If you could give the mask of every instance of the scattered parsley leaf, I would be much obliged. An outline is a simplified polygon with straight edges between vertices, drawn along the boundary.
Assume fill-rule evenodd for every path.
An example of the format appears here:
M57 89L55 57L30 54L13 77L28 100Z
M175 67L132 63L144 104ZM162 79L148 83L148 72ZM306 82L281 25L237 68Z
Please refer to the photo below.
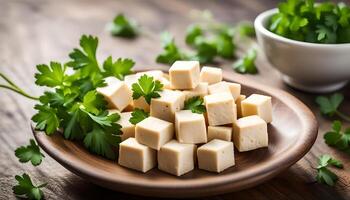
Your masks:
M186 44L190 45L194 45L195 43L195 39L199 36L203 36L203 31L201 27L199 25L195 24L193 25L191 25L187 28L185 40Z
M46 105L42 105L36 104L38 105L35 105L34 109L38 110L38 113L33 116L32 119L35 123L36 121L36 128L40 130L45 130L45 132L49 135L53 134L58 128L59 126L59 120L56 114L56 110Z
M41 73L36 73L35 75L36 81L34 82L38 85L43 86L53 87L62 85L65 79L65 68L59 63L55 62L51 62L49 66L45 64L37 65L37 70Z
M216 44L212 41L211 41L206 38L202 37L197 37L195 40L195 45L196 53L194 57L192 58L195 60L197 60L201 63L212 63L214 59L217 54L217 49Z
M238 30L239 35L245 37L255 37L255 29L252 23L248 22L243 22L239 24L237 28Z
M39 146L37 145L33 139L30 139L30 144L27 146L22 146L16 149L15 152L16 157L20 159L18 160L23 163L30 161L35 166L39 165L42 161L43 157L45 157L44 154L41 153L40 150Z
M228 32L224 32L219 34L218 34L215 39L215 44L217 52L217 54L223 58L230 59L234 57L235 50L236 48L233 40L233 36L227 33Z
M350 128L346 129L343 133L342 129L341 131L342 125L340 121L334 121L332 125L332 130L328 132L324 135L324 139L327 145L333 146L340 150L346 151L346 150L350 149Z
M137 36L138 34L138 26L136 22L134 20L126 18L123 14L118 14L114 19L112 23L110 24L109 29L112 35L127 38L133 38Z
M149 113L143 110L144 109L135 108L133 112L131 114L132 117L129 119L130 123L134 124L135 125L148 117L149 117Z
M235 62L233 65L234 70L239 73L245 73L254 74L258 73L258 71L255 65L255 61L257 56L257 53L255 49L252 49L242 58Z
M18 184L13 187L12 189L15 195L23 197L21 196L23 196L31 200L40 200L44 198L44 195L41 189L42 188L46 186L46 183L42 184L38 186L34 186L28 174L24 173L23 172L22 176L16 175L15 178L17 180Z
M318 173L316 177L317 181L320 183L325 183L328 185L333 186L337 180L339 178L334 173L327 168L329 166L333 166L339 168L343 168L343 166L341 162L335 159L328 155L323 155L319 157L319 163L317 167L317 171Z
M163 52L157 56L156 61L156 62L161 63L169 64L170 65L174 63L175 61L180 60L188 60L189 57L190 56L185 53L175 44L175 40L174 39L168 32L164 32L163 34L162 32L161 38L163 46Z
M163 84L161 84L161 82L157 80L155 80L154 82L153 77L147 76L146 74L144 75L143 75L139 78L137 83L132 84L133 98L133 99L137 99L143 96L148 104L150 104L152 98L156 98L160 97L160 96L159 92L163 90Z
M132 74L132 68L135 64L136 63L132 60L130 59L126 59L118 58L114 63L111 56L110 56L104 61L103 66L105 73L104 71L105 76L114 76L119 79L124 81L124 77L127 75Z
M196 113L201 114L206 112L206 107L202 104L204 104L204 102L203 98L199 96L195 96L195 97L190 98L186 101L185 102L184 109L186 110L190 110L194 113Z
M327 116L331 117L335 115L336 115L347 121L350 121L350 117L344 114L338 110L338 109L340 105L343 101L344 100L344 96L340 93L335 93L328 97L326 96L318 96L316 99L316 103L319 105L321 113Z

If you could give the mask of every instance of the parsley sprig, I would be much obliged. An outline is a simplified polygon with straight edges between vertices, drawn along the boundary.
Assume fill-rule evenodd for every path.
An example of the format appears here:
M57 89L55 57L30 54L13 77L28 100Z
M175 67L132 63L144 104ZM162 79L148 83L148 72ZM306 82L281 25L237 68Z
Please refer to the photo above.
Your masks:
M32 165L36 166L40 164L42 161L43 157L45 157L44 154L42 154L39 147L32 138L31 140L30 138L30 144L27 146L22 146L16 149L15 152L16 157L18 157L19 161L23 163L25 163L29 161L31 161Z
M113 22L109 24L108 28L112 35L127 38L133 38L137 36L139 32L139 28L136 22L132 19L127 18L124 14L118 14L113 20Z
M139 78L137 83L132 84L132 89L133 93L132 95L133 99L139 99L140 97L144 97L147 103L150 104L152 98L156 98L160 97L159 91L160 93L163 89L163 84L158 80L154 80L153 77L152 77L145 74Z
M134 124L135 125L148 117L149 117L149 113L143 110L144 109L135 108L131 114L131 118L129 119L130 123Z
M20 88L4 74L0 72L0 78L2 78L7 84L8 85L4 84L0 84L0 88L2 88L10 90L19 94L30 99L37 100L38 100L38 97L37 97L30 95L24 91Z
M350 116L348 116L340 111L339 112L339 108L344 99L344 96L340 93L336 93L329 96L318 96L316 99L316 103L319 105L321 113L327 116L331 117L335 115L336 115L346 121L349 121L350 123Z
M249 52L240 59L233 64L233 68L236 72L244 74L246 73L253 74L259 73L256 67L255 62L257 55L257 54L255 49L251 49Z
M46 183L35 186L32 182L28 174L24 173L23 174L22 176L16 175L15 178L16 179L18 183L12 189L14 193L15 194L20 197L25 197L31 200L40 200L44 198L44 195L41 189L46 186Z
M337 175L328 169L329 166L333 166L337 168L343 168L343 166L341 162L335 159L328 155L323 155L319 157L319 163L317 167L317 174L316 178L319 183L324 183L330 186L333 186L338 179Z
M278 7L279 12L272 16L268 25L269 30L281 36L296 40L317 43L350 43L350 7L343 3L324 2L315 4L313 0L287 0L287 1L280 3Z
M350 128L345 129L345 131L342 131L342 125L340 121L334 121L332 125L332 130L326 133L325 132L324 139L325 141L328 145L333 146L340 150L345 151L350 153Z
M185 101L184 105L184 109L186 110L190 110L194 113L196 113L201 114L206 112L206 107L202 104L204 104L204 102L203 98L199 96L194 96L196 97L192 97Z

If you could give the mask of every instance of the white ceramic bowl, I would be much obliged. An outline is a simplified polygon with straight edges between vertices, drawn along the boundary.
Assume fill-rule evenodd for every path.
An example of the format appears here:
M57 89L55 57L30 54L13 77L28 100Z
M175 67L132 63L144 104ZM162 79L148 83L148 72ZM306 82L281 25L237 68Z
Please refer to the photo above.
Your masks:
M264 53L267 59L274 67L280 71L285 82L293 87L310 92L330 92L338 89L344 86L350 78L350 43L344 44L320 44L297 41L283 37L271 32L266 28L270 17L278 11L277 9L273 9L261 13L255 20L254 24L257 36L258 43L261 49Z

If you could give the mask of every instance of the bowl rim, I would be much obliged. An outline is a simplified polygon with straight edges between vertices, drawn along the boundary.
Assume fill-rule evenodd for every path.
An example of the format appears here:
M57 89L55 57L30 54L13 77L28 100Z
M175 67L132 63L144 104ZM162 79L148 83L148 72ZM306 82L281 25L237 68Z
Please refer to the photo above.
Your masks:
M268 30L265 26L264 22L274 14L278 12L278 8L274 8L265 11L261 13L255 18L254 22L254 26L256 30L256 32L261 32L259 33L263 34L268 37L272 38L281 42L297 45L307 47L328 48L350 47L350 43L330 44L315 43L300 41L287 38L276 34Z

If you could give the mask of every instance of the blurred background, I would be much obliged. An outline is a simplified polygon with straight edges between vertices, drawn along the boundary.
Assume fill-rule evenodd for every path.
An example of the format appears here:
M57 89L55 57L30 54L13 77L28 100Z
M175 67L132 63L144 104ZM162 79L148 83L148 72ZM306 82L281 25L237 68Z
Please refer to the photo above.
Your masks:
M111 54L115 57L125 57L133 59L136 63L136 68L149 67L155 67L166 68L167 66L155 63L155 58L162 50L160 38L160 33L166 30L173 34L179 46L186 46L183 40L187 26L194 22L189 13L194 10L209 10L217 20L230 24L234 24L243 20L252 21L261 12L277 6L278 0L171 0L166 1L156 0L132 0L128 1L104 0L0 0L0 71L7 75L22 88L30 94L36 96L40 95L42 91L34 83L35 65L52 61L68 62L68 54L72 48L77 47L79 39L82 34L91 34L99 37L99 47L97 56L101 61ZM322 138L324 132L330 128L331 121L321 117L314 101L315 95L299 92L284 85L278 72L269 65L259 52L256 64L259 70L259 75L241 75L233 71L231 66L233 61L222 61L215 64L233 77L243 77L256 80L260 83L285 90L296 96L311 108L319 120L320 132L316 143L312 149L304 158L277 177L256 187L235 193L215 197L215 199L229 199L233 198L248 199L350 199L350 176L348 155L340 153L326 145ZM15 199L11 189L15 182L14 175L25 171L36 180L45 180L49 183L44 192L47 199L141 199L141 197L111 191L92 184L69 172L48 156L40 166L34 167L28 164L20 164L14 154L14 150L19 146L26 144L32 136L30 125L34 102L9 91L0 90L0 199ZM342 159L346 169L337 173L340 178L338 185L333 188L315 183L315 169L318 156L325 151ZM114 37L106 30L106 26L118 13L122 13L138 22L144 34L132 40ZM342 91L346 99L350 99L350 87L346 86ZM342 106L343 111L350 114L350 102L346 101Z

